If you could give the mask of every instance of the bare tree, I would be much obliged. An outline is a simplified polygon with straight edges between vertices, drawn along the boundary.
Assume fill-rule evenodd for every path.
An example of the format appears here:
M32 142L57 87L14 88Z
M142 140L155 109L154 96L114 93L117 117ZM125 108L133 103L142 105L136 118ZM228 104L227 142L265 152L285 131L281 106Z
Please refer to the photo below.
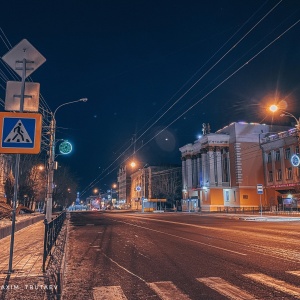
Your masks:
M54 176L54 184L53 197L53 208L59 210L60 210L69 206L75 201L76 197L76 193L78 189L77 182L78 181L75 175L71 172L69 168L63 165L62 165L55 171Z
M181 169L180 167L176 168L167 169L162 171L154 172L153 171L152 178L152 193L155 198L166 198L168 203L172 207L174 204L176 199L179 199L181 194Z
M12 203L14 192L14 177L12 173L13 172L10 172L5 181L4 188L5 193L6 197L6 203L10 205L12 205Z
M35 205L37 201L44 200L46 184L46 172L42 158L38 155L21 155L20 165L19 186L18 199L19 203L31 209L35 209ZM37 198L42 196L43 195L42 199Z

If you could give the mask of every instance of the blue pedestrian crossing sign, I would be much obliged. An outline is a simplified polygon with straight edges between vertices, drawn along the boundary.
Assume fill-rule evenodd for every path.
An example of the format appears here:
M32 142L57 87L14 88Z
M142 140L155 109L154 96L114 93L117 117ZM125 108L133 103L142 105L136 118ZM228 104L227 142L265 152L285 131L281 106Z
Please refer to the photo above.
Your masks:
M2 112L0 115L0 153L21 154L37 154L40 152L41 142L41 138L42 118L41 114L35 113L24 113Z

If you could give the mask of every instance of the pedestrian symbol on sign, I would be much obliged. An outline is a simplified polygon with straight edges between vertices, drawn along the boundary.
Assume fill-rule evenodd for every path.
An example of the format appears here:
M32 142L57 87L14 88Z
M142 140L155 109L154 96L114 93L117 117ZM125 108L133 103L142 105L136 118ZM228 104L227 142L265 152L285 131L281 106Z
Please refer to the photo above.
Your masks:
M4 141L6 143L32 143L32 141L23 124L21 120L18 120L18 121L16 124L10 132Z

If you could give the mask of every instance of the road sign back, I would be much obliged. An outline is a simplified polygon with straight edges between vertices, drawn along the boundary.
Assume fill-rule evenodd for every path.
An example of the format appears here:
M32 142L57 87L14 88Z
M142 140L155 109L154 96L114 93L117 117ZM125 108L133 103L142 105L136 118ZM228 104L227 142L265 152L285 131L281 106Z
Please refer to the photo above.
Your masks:
M263 185L261 184L257 184L257 194L263 194Z
M0 115L0 153L23 154L37 154L40 152L41 140L41 136L42 118L41 114L31 113L21 113L1 112Z

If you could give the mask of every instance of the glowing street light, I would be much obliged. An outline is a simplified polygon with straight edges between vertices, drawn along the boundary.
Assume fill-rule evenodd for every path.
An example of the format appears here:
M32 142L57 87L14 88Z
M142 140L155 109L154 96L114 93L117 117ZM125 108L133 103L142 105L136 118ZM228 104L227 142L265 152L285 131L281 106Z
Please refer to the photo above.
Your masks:
M134 168L136 167L136 165L135 161L132 161L130 164L131 167Z
M43 165L39 165L37 168L39 169L37 170L43 171L45 167Z
M280 111L283 113L279 115L281 116L279 117L283 117L285 116L293 118L296 122L296 126L295 126L298 131L300 130L300 116L298 120L293 114L292 114L284 110L280 109L277 105L274 104L270 106L269 109L272 112Z

